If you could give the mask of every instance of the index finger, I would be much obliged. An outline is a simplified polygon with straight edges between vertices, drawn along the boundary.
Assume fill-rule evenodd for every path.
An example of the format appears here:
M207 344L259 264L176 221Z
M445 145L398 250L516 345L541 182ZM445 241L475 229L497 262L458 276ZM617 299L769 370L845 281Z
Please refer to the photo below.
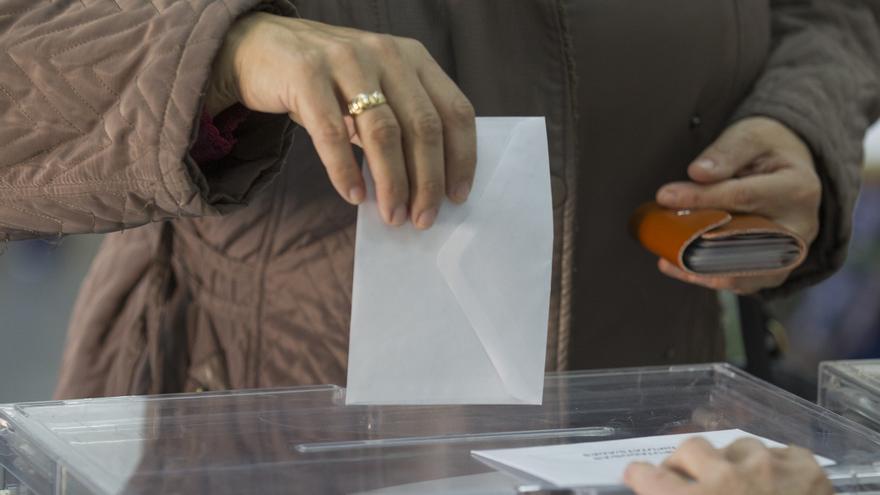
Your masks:
M724 449L724 454L726 458L735 463L739 462L753 454L767 450L767 447L757 439L748 437L738 439Z
M749 213L761 212L767 215L775 212L779 206L791 204L791 195L797 192L797 181L787 174L780 172L773 174L763 174L729 179L712 184L700 184L689 182L676 182L665 185L658 190L657 201L665 207L678 209L699 208L717 208L732 212Z
M475 172L477 155L475 111L469 100L439 66L432 60L420 70L420 78L425 89L432 101L443 122L444 154L446 174L447 197L454 202L459 203L466 201L471 189Z
M300 115L297 116L312 138L315 149L326 169L332 184L343 198L353 204L358 204L365 198L365 187L360 169L357 164L351 147L349 133L341 113L338 101L333 91L323 85L303 88L304 95L300 108Z

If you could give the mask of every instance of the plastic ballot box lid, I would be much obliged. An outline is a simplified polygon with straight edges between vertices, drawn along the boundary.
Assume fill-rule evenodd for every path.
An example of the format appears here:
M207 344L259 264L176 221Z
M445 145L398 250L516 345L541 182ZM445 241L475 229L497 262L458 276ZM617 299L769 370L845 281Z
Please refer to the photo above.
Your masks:
M830 361L820 363L818 400L820 405L880 432L880 360L847 360L845 361Z
M546 375L543 406L345 406L345 389L333 385L283 389L27 403L0 406L0 460L11 494L152 494L161 493L214 494L364 493L379 494L414 493L495 494L536 493L628 493L619 488L585 486L572 491L556 490L538 481L492 468L471 455L473 450L552 445L737 428L786 444L794 442L838 463L827 469L839 489L857 493L877 485L874 463L880 459L880 435L724 364L624 369Z

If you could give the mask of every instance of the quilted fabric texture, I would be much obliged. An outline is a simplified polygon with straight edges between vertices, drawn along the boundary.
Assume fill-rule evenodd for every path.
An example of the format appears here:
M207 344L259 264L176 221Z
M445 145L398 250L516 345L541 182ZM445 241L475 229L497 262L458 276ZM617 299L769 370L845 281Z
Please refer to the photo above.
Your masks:
M267 155L251 158L262 172L249 175L249 183L224 184L222 173L210 183L187 154L193 136L202 95L213 58L234 18L255 8L291 10L287 3L252 0L82 0L45 1L9 0L0 5L0 192L0 234L7 239L119 230L173 217L218 214L247 199L280 165L285 146L268 147ZM280 140L289 139L287 118L273 123Z
M654 261L626 235L626 218L664 182L684 178L686 165L736 117L769 114L801 134L815 153L824 186L822 229L809 261L788 288L825 276L843 258L859 170L861 131L877 115L880 42L873 8L880 0L675 0L642 3L542 0L296 0L297 10L282 0L4 0L0 5L0 233L6 239L139 228L109 235L80 294L72 320L57 396L62 398L320 383L344 383L356 210L337 196L306 133L295 133L286 116L250 115L236 132L237 144L228 156L201 169L187 153L197 133L201 98L215 53L234 18L253 9L267 9L328 23L419 39L474 103L479 115L542 115L547 119L555 237L547 361L551 368L668 364L722 359L723 349L715 293L662 277Z
M844 263L852 229L852 213L859 189L863 159L862 141L866 128L880 116L880 32L877 28L880 17L880 0L846 0L828 1L776 0L773 27L775 46L765 72L752 93L738 110L734 119L755 115L768 116L784 123L798 133L812 149L823 186L823 198L820 214L820 231L805 264L795 271L783 287L763 292L767 296L781 295L826 278Z

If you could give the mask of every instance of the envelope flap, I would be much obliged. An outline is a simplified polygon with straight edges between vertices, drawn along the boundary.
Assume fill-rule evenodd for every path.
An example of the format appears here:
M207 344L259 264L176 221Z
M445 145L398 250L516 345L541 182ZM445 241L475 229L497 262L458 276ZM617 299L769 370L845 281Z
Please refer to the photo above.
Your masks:
M511 396L524 403L539 404L542 397L543 350L546 345L546 332L534 332L535 328L546 329L548 316L553 236L549 167L546 136L543 119L531 118L518 122L485 190L475 201L474 210L451 235L438 252L437 265ZM535 348L542 350L541 360L534 360ZM470 225L481 225L479 230Z

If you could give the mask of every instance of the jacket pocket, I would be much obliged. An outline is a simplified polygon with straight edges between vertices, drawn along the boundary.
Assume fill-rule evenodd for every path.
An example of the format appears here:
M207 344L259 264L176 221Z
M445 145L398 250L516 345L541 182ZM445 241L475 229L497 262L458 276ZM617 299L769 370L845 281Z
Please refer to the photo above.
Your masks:
M187 309L187 327L190 333L189 346L190 363L188 369L184 390L188 392L199 392L225 390L232 388L230 380L227 360L221 345L217 330L211 321L210 315L206 314L197 302L192 302Z

